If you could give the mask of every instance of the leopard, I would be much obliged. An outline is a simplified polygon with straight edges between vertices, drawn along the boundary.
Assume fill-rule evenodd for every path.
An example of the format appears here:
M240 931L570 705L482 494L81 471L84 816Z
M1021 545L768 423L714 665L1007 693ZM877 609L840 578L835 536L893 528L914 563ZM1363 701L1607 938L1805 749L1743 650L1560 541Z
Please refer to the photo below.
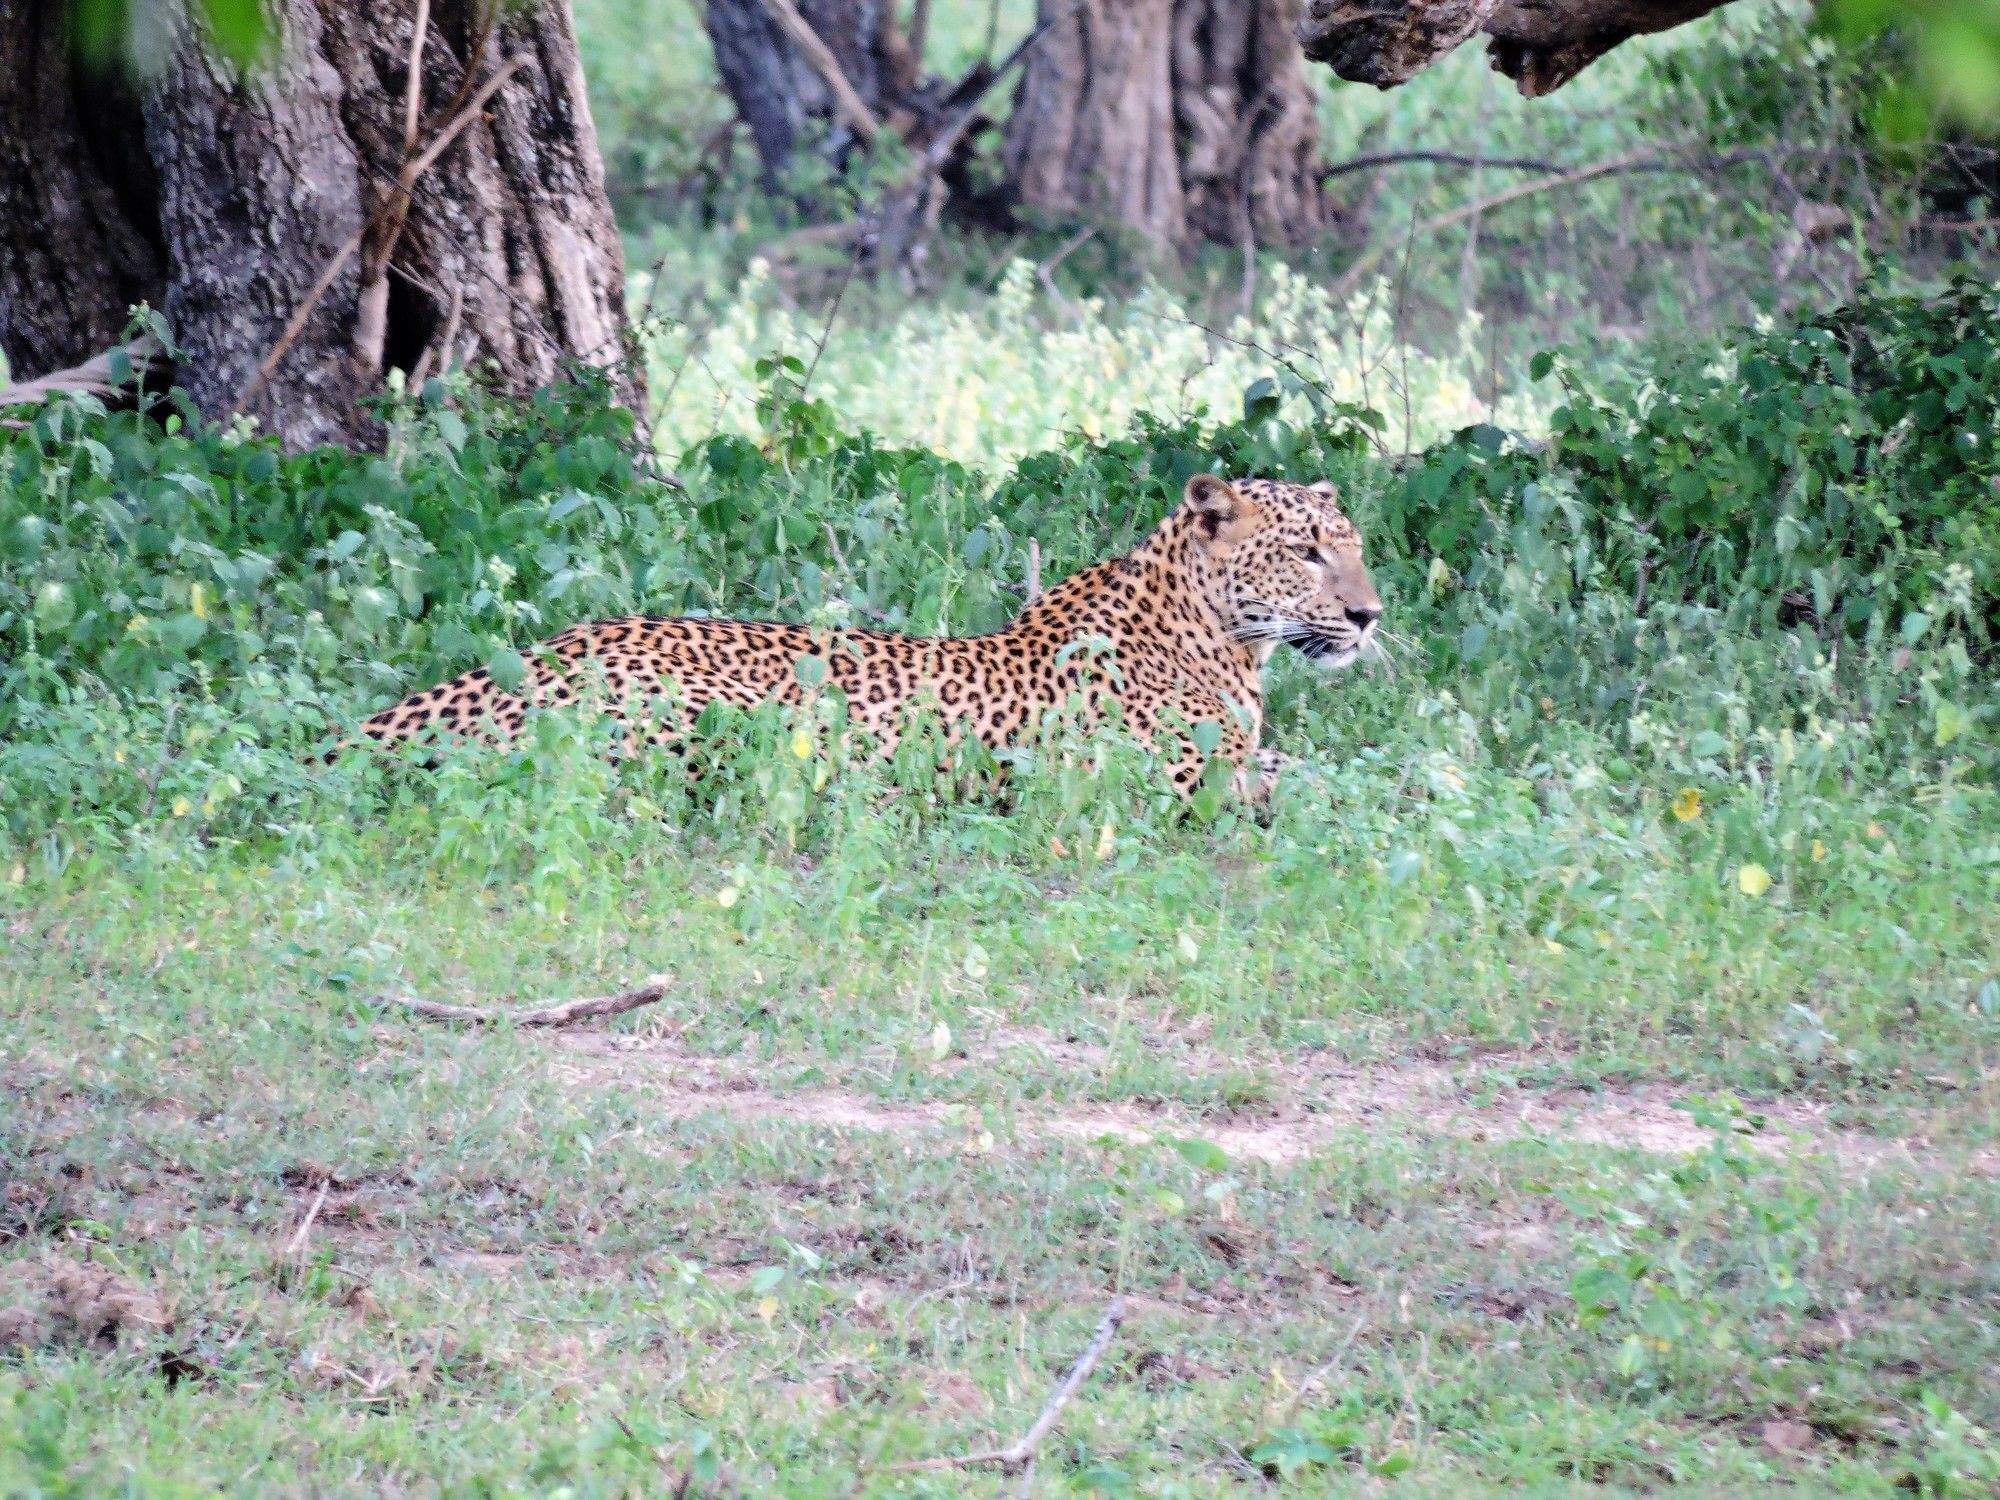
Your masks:
M892 754L916 711L934 711L953 738L975 737L993 752L1015 748L1061 713L1095 724L1115 714L1128 734L1150 745L1176 792L1192 797L1219 755L1234 793L1264 803L1293 761L1259 744L1264 724L1264 680L1272 655L1286 645L1329 672L1350 666L1375 646L1384 605L1363 557L1363 539L1332 484L1198 474L1158 526L1128 553L1082 569L1028 601L1009 625L983 635L922 637L881 630L700 617L628 616L572 624L525 654L527 673L510 691L485 666L414 694L362 721L361 735L381 746L449 736L511 742L534 709L596 700L632 728L640 701L677 703L679 718L652 715L642 727L648 744L670 747L710 702L748 709L769 701L800 704L829 685L844 695L849 723L869 735L878 753Z

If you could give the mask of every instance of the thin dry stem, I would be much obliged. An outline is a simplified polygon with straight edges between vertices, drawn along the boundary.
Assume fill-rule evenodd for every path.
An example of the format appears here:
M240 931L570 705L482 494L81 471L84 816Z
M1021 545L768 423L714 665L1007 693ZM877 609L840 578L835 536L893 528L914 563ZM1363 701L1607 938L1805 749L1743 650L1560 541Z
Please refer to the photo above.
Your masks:
M285 1248L285 1256L290 1257L301 1255L306 1247L312 1227L327 1198L331 1184L331 1177L322 1177L317 1193L305 1216Z
M998 1466L1008 1474L1020 1474L1032 1465L1036 1450L1105 1354L1126 1314L1123 1295L1113 1297L1085 1349L1052 1394L1034 1423L1015 1443L1006 1448L972 1454L911 1461L892 1466L891 1472L908 1472Z

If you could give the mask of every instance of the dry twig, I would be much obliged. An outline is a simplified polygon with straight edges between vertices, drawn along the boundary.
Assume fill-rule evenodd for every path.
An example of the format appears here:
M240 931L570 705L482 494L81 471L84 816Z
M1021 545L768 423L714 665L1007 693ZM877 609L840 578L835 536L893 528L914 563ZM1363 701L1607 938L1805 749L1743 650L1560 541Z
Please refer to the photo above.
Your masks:
M376 225L385 222L395 202L393 195L330 259L271 350L239 392L232 405L234 411L242 411L268 381L275 368L296 341L315 308ZM529 59L525 51L506 60L444 127L422 154L406 166L400 180L413 186L481 112L494 93Z
M423 47L428 32L430 0L417 0L406 84L403 154L403 165L373 249L363 257L364 281L358 297L353 344L364 369L373 374L381 367L386 342L390 261L407 219L411 198L410 166L416 158L423 71Z
M1036 267L1036 276L1053 302L1064 310L1073 323L1082 323L1082 310L1061 291L1054 280L1054 273L1071 254L1096 234L1096 226L1086 226L1064 242L1051 257Z
M441 1003L412 996L384 992L371 997L370 1003L382 1006L396 1006L429 1019L487 1026L510 1025L518 1028L567 1026L589 1019L622 1014L655 1003L667 995L671 982L667 975L655 975L636 988L608 996L587 997L517 1012L510 1012Z
M1502 169L1557 173L1565 170L1557 163L1535 159L1488 157L1438 150L1408 150L1359 156L1323 167L1320 173L1322 182L1338 176L1383 166L1411 163L1422 163L1474 168L1492 167Z
M285 1256L292 1257L301 1255L305 1249L311 1229L327 1198L332 1182L331 1176L322 1176L318 1191L304 1218L285 1248Z
M881 126L846 76L839 63L823 40L789 0L763 0L765 7L828 85L837 106L856 136L866 145L873 145L881 133Z
M1009 1474L1020 1474L1031 1466L1038 1447L1106 1352L1126 1314L1123 1296L1114 1296L1083 1352L1053 1392L1033 1425L1010 1447L966 1455L941 1457L900 1463L892 1466L891 1473L997 1466Z

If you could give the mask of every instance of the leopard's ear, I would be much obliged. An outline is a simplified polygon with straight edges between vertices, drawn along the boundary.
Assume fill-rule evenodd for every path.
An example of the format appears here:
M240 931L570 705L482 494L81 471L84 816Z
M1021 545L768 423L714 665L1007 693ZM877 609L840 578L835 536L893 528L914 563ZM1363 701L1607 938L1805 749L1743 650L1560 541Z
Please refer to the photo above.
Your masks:
M1323 479L1310 486L1311 490L1337 501L1339 497L1339 490L1333 482Z
M1255 503L1219 477L1208 474L1197 474L1189 480L1184 493L1183 506L1190 514L1195 534L1205 545L1229 546L1246 538L1255 527L1259 512Z

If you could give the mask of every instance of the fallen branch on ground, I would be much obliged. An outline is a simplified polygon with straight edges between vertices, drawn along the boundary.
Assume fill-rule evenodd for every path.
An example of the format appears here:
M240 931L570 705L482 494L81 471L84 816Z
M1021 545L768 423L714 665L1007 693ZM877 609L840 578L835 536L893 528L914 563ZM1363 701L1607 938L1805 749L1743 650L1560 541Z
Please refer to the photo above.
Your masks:
M655 975L636 988L609 996L587 997L523 1011L511 1012L440 1003L411 996L384 992L371 997L371 1004L399 1007L431 1020L464 1022L484 1026L510 1025L518 1028L567 1026L588 1019L622 1014L655 1003L667 995L671 982L667 975Z
M1007 1448L966 1455L917 1460L892 1465L891 1473L997 1466L1009 1474L1019 1473L1032 1463L1037 1448L1106 1352L1124 1318L1126 1308L1121 1294L1113 1297L1084 1351L1052 1393L1036 1421L1021 1438Z

